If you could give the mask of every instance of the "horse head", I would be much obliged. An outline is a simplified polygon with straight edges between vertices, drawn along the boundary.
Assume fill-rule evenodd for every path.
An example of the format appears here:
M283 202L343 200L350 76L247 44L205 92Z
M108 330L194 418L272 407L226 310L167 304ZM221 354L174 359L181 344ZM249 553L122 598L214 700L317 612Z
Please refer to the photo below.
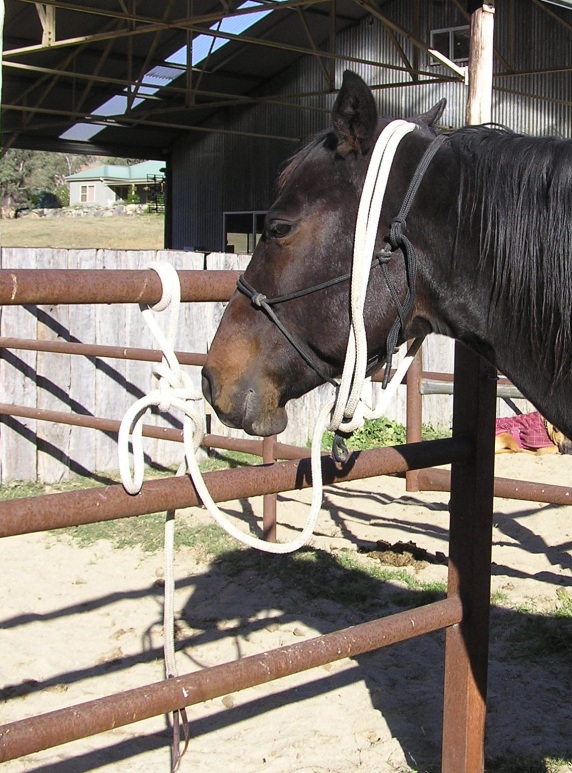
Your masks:
M259 436L282 432L287 423L285 403L340 374L349 337L349 276L359 201L372 149L380 132L390 119L379 120L372 92L358 76L347 71L333 108L331 129L316 136L290 160L278 179L279 196L267 214L263 233L241 282L226 308L203 370L203 392L225 424ZM395 260L391 269L393 286L391 290L379 271L372 271L364 310L369 356L374 363L384 361L387 332L397 317L392 292L403 299L407 292L407 272L402 260ZM411 151L412 142L402 141L400 171L391 171L376 247L382 249L391 218L395 217L417 161L431 138L431 128L444 109L444 100L429 112L412 120L420 126L421 150Z

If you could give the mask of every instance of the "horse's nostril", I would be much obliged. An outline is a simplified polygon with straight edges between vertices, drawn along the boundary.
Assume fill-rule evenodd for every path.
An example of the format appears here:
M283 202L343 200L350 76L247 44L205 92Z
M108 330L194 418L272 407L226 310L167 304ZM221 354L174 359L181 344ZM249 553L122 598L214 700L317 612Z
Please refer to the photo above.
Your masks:
M206 367L202 370L202 388L203 394L206 400L212 405L213 401L212 376Z

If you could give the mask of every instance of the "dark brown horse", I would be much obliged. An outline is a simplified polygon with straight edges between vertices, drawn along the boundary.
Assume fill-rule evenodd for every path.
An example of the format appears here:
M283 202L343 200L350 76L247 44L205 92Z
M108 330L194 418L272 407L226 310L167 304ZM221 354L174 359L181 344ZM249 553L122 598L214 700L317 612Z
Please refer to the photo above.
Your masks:
M414 195L406 223L395 221L423 156L436 137L432 127L445 107L441 102L431 112L411 120L418 126L400 142L391 170L377 236L376 251L381 261L372 264L364 312L371 369L386 360L389 349L409 338L436 332L458 339L503 371L542 414L568 436L572 436L571 364L572 142L553 138L531 138L489 126L458 129L439 145ZM332 127L314 138L290 160L279 178L279 196L267 215L264 233L237 291L227 307L204 368L204 393L225 424L264 436L282 431L286 424L285 403L340 373L348 340L350 268L358 204L372 150L381 131L391 119L379 119L371 91L358 76L347 72L333 110Z

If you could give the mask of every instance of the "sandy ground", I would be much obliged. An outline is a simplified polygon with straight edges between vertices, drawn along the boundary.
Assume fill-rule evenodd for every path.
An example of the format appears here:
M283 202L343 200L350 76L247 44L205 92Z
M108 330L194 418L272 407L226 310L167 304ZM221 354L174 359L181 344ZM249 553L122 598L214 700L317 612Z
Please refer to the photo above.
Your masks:
M192 740L180 770L202 773L267 771L271 773L429 771L439 768L442 701L443 633L437 633L194 706L188 710ZM162 556L116 549L103 540L85 549L61 534L35 534L1 541L2 597L0 624L0 722L10 722L162 679ZM402 609L406 593L411 607L420 601L398 581L370 580L363 603L345 606L312 585L314 576L340 582L338 574L328 575L335 550L353 550L381 539L392 543L411 540L431 553L447 552L448 518L446 493L406 493L402 479L382 478L329 489L313 543L320 548L318 573L310 566L303 572L283 558L280 572L269 571L273 557L255 557L230 572L231 558L207 565L188 549L178 551L176 562L179 672L186 673L290 643ZM540 764L545 757L572 760L571 663L561 656L522 655L510 635L516 631L523 637L541 612L554 612L563 589L572 595L572 508L496 499L492 585L498 601L492 620L487 757L526 757ZM51 773L169 771L170 734L164 717L158 717L3 764L5 772L47 771ZM497 457L497 475L563 485L572 484L572 457L537 457L522 455ZM302 525L306 512L307 493L283 496L279 506L280 539L289 537L288 524ZM446 566L428 563L405 569L421 582L446 579ZM197 510L191 517L205 521L205 512ZM246 509L239 504L236 510L244 520Z

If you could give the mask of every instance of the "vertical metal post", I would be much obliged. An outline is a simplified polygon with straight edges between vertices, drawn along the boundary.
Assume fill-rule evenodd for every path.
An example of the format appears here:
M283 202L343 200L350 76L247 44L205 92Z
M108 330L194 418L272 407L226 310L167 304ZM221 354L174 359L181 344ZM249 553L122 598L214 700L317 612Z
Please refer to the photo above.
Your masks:
M336 60L334 57L336 50L336 31L337 13L336 0L331 0L329 7L329 29L328 52L332 55L327 65L329 74L328 77L328 89L331 94L335 89Z
M462 623L447 629L446 636L445 683L442 773L482 773L484 769L484 744L490 603L490 574L494 480L494 425L496 409L496 370L462 345L456 344L453 413L453 435L468 435L474 442L474 457L471 463L452 465L451 479L449 567L448 596L460 595L463 607ZM466 117L469 124L491 121L494 14L494 4L470 0L469 8L472 13L469 67L469 88Z
M417 353L407 372L406 383L406 443L420 442L422 438L422 396L420 388L420 384L422 372L422 348ZM417 470L406 472L406 490L409 492L417 492L420 490L418 481L419 471Z
M449 567L448 596L460 595L463 606L463 622L446 631L445 692L442 769L444 773L481 773L484 769L484 741L490 600L490 574L494 477L494 427L496 403L496 373L493 367L458 343L456 349L453 436L466 435L474 438L475 452L471 463L452 465L451 481Z
M265 494L263 497L263 537L267 542L277 542L277 494ZM275 460L275 451L276 435L263 438L263 464L272 464Z

